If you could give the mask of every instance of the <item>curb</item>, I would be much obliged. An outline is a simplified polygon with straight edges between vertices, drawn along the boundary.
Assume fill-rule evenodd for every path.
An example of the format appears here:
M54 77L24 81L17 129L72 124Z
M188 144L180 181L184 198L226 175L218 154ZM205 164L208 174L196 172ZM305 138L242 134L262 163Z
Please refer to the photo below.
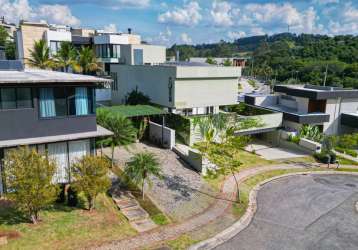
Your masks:
M244 215L236 222L231 226L213 237L204 241L198 243L190 247L189 246L189 250L203 250L201 249L209 250L214 248L224 243L229 240L242 231L250 224L256 212L257 208L257 195L264 185L275 180L287 177L301 175L321 175L319 174L328 175L358 175L358 173L354 172L343 172L321 171L308 171L306 172L301 172L291 173L273 177L269 179L263 181L256 185L250 192L249 197L249 201L247 209Z

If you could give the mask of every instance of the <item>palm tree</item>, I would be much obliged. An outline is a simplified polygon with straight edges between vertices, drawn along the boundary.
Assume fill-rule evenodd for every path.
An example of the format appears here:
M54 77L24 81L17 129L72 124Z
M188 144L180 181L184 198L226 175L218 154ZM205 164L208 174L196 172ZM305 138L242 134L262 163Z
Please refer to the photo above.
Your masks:
M84 74L88 74L92 73L96 71L100 68L97 61L96 57L91 47L81 47L81 48L78 55L78 67L77 71L82 73Z
M114 163L114 152L115 146L126 146L136 141L137 132L131 121L125 117L120 115L111 113L106 110L102 111L101 112L99 108L98 115L98 123L102 126L114 133L110 140L112 151L111 160L112 158L112 167Z
M147 152L139 153L134 155L126 165L125 170L125 174L137 185L141 184L142 190L142 199L144 200L145 195L144 190L144 186L146 181L150 186L152 181L147 177L154 176L160 178L162 177L160 165L159 161L153 153Z
M75 48L73 46L71 42L62 42L60 48L54 57L55 58L55 62L64 72L68 72L70 67L76 69L77 63L77 52Z
M39 40L34 43L34 46L32 50L28 50L30 51L30 58L28 59L29 63L32 67L36 67L41 69L45 69L53 67L53 61L51 60L50 55L49 49L45 40Z

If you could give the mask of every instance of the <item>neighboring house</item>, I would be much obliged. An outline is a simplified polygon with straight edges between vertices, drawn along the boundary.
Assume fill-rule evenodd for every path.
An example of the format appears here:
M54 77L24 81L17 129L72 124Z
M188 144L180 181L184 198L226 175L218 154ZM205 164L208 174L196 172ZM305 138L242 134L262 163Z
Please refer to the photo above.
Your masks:
M274 87L274 94L270 95L250 94L245 96L245 103L268 108L276 111L283 112L283 126L290 130L299 130L300 127L305 124L317 125L323 133L330 135L346 133L357 131L358 127L358 90L330 87L307 85L303 86L293 85L278 85Z
M126 96L132 91L137 89L150 97L151 102L166 108L172 113L190 115L215 113L219 112L219 106L234 104L237 102L238 80L241 75L241 68L237 67L222 67L203 64L198 64L180 62L158 65L111 65L111 73L114 77L114 82L112 86L112 103L117 104L121 104L125 103Z
M9 40L12 41L14 40L14 34L16 30L16 25L11 23L8 23L6 22L4 17L1 17L0 20L0 27L4 28L7 32L9 36ZM5 46L0 46L0 60L6 60L6 57Z
M0 61L0 164L5 156L9 149L23 145L31 146L40 152L47 151L49 156L57 162L58 166L54 180L58 183L66 183L71 181L70 165L78 158L88 154L95 154L95 138L112 135L112 133L96 124L95 101L95 88L99 85L110 85L110 80L89 76L50 71L23 69L21 63L10 61ZM4 180L0 178L0 194L2 190Z
M248 58L244 57L212 57L214 58L210 58L218 65L224 65L225 61L229 60L232 66L241 67L241 68L245 68L246 64L246 62ZM208 58L204 57L193 57L189 58L190 63L191 62L200 63L206 63Z

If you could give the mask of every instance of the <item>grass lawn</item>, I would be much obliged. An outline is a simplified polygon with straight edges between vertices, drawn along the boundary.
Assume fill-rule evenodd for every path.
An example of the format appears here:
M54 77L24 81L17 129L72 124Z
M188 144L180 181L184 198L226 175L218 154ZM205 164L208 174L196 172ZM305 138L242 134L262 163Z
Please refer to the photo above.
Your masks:
M109 241L119 239L136 234L122 214L118 210L111 199L105 195L99 195L96 201L96 210L91 212L81 209L68 207L63 205L57 204L52 208L41 212L40 217L42 221L36 225L31 224L17 212L8 202L0 201L0 233L18 233L19 237L14 239L10 239L8 244L1 249L73 249L84 248Z
M338 156L337 155L337 160L339 161L341 165L349 165L358 166L358 163L354 161Z
M125 183L126 187L125 188L131 191L131 192L136 199L139 203L142 208L148 213L150 217L153 221L155 223L158 225L165 225L170 223L170 221L166 215L153 203L147 195L145 195L145 199L143 201L141 192L137 186L129 181L125 177L123 172L119 167L115 167L112 171L121 179L121 183Z

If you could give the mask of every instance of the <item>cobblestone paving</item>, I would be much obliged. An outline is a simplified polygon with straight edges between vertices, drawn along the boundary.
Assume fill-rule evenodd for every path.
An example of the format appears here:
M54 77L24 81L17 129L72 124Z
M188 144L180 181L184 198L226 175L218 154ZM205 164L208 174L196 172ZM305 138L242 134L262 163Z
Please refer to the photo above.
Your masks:
M199 229L216 220L220 220L225 215L226 211L232 203L228 201L222 200L223 199L233 200L236 194L234 178L230 177L224 183L220 196L221 200L217 199L214 204L203 212L183 222L172 225L161 227L134 237L118 241L113 242L109 244L98 247L95 249L138 249L142 247L147 247L158 243L159 242L174 239L185 233ZM267 171L282 169L297 168L300 166L293 165L289 166L285 165L280 165L278 166L258 167L245 170L242 171L236 176L240 183L241 183L250 177Z
M164 179L152 178L153 183L152 187L146 187L146 192L157 205L164 212L172 219L177 222L185 220L209 207L209 206L216 200L209 196L215 196L219 193L213 191L211 187L201 178L200 174L195 172L188 166L180 160L174 152L149 145L141 143L137 143L129 148L117 148L115 151L115 158L118 164L123 167L134 153L146 151L152 152L157 156L161 163L164 177ZM106 148L105 153L110 155L110 150Z

